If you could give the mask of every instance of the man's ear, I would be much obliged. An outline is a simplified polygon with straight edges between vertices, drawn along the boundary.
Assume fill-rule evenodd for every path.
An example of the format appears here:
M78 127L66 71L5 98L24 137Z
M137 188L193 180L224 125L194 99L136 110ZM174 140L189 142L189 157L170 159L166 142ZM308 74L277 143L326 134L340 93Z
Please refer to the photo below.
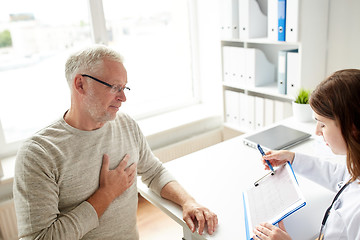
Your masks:
M85 78L79 74L76 74L74 78L73 85L73 90L74 90L81 94L84 94L85 90L84 92L84 85L86 84L85 82Z

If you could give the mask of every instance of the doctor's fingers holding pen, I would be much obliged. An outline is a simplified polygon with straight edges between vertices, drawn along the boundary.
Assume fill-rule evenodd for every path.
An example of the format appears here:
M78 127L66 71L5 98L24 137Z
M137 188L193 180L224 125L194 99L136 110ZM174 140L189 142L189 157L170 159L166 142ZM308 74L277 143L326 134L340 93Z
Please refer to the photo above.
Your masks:
M273 150L271 150L267 152L266 153L262 158L262 160L266 170L269 170L269 167L265 161L266 160L268 160L272 166L279 166L287 162L288 160L292 165L295 155L295 153L287 150L281 150L277 151Z

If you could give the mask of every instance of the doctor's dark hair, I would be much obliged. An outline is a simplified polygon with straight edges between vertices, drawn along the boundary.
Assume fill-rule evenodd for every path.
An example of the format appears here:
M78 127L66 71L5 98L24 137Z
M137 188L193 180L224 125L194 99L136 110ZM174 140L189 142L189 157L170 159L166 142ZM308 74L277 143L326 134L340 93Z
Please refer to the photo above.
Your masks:
M347 167L352 177L352 180L360 179L360 69L345 69L337 71L320 83L312 93L310 99L310 104L312 108L318 115L334 120L340 128L347 147Z

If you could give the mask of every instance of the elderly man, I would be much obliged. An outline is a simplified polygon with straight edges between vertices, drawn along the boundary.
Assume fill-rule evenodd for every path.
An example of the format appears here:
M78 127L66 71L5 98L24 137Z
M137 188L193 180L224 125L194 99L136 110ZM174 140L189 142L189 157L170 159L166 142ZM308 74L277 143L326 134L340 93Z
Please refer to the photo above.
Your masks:
M137 174L157 194L182 206L184 219L191 230L195 232L197 223L201 235L206 224L210 235L214 232L218 222L216 214L199 204L181 187L153 154L136 122L125 113L117 113L122 103L126 101L125 91L130 90L127 86L127 72L123 65L122 57L116 52L104 46L95 46L71 55L66 63L66 76L71 92L71 107L60 119L37 133L25 142L19 151L16 162L14 189L15 207L18 221L19 237L27 239L139 239L136 223L137 199Z

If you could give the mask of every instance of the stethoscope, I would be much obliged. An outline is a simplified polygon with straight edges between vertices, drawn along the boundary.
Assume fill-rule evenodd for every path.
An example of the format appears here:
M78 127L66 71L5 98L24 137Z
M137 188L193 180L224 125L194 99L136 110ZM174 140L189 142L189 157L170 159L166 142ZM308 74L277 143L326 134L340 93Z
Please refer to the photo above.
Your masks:
M344 190L351 182L351 180L349 180L346 184L341 187L341 188L335 196L331 204L327 209L325 213L324 218L323 218L321 227L319 235L318 240L322 240L322 235L323 229L325 225L329 215L330 215L330 211L333 206L335 202L338 198L340 195Z

